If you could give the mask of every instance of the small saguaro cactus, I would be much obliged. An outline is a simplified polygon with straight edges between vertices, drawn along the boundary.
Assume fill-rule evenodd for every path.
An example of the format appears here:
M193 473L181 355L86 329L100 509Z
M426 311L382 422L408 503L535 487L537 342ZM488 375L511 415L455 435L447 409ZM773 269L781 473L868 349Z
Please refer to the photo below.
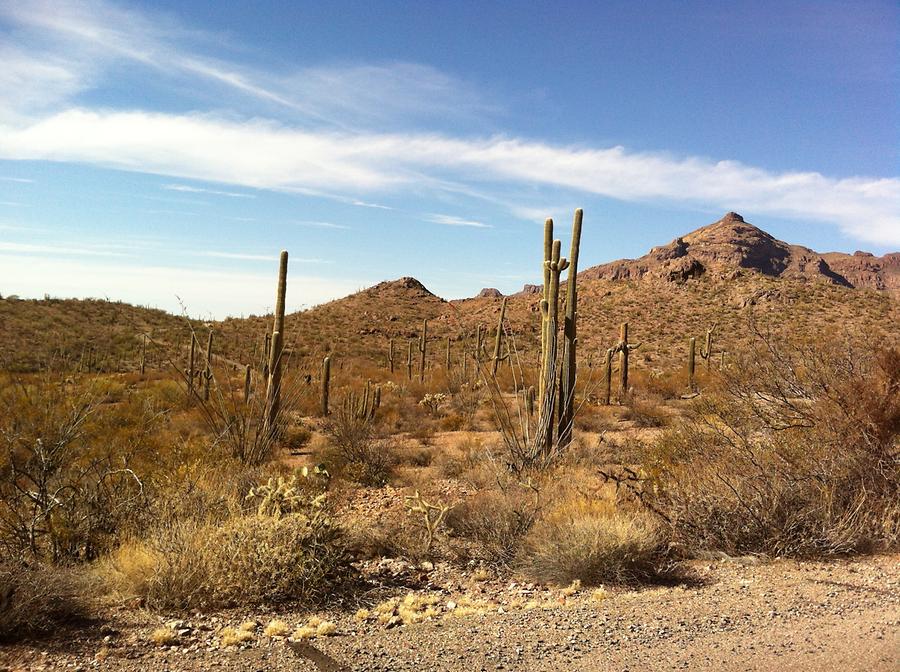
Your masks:
M608 406L610 405L612 382L612 363L615 350L611 348L606 350L604 361L605 398L604 405Z
M501 362L509 357L509 354L501 355L501 351L503 339L503 327L506 311L508 297L503 296L495 337L494 348L491 367L491 375L495 377Z
M427 319L423 319L423 324L422 331L419 339L418 348L420 355L420 360L419 377L420 383L424 383L425 376L426 358L427 336Z
M526 411L529 417L533 417L535 409L535 390L533 386L529 386L525 391L525 395Z
M271 346L271 353L269 359L269 374L266 398L267 417L268 427L274 431L280 408L280 392L282 372L282 358L284 335L285 302L288 265L288 254L287 250L282 250L280 256L279 272L276 297L275 312Z
M447 336L446 341L445 366L445 371L449 372L451 368L451 340L450 336Z
M330 355L323 358L321 382L321 415L326 418L329 414L329 404L330 382L331 360Z
M389 341L388 354L387 362L388 360L388 366L390 373L394 374L394 339L390 337Z
M251 367L248 363L245 368L244 389L244 403L249 404L251 392Z
M640 347L640 343L636 344L628 344L628 322L620 324L620 340L615 349L619 352L620 366L620 395L619 402L624 403L627 397L628 393L629 353L634 350Z
M147 338L146 334L142 334L141 348L140 357L140 373L142 376L145 375L146 356L146 348Z
M381 402L381 385L376 385L374 389L373 398L369 413L369 419L372 420L375 418L376 411L380 408Z
M707 370L711 369L712 353L713 333L717 327L717 323L710 328L706 329L705 346L701 347L700 354L705 361Z
M268 381L269 371L269 362L271 350L271 334L267 331L264 337L263 360L263 364L262 371L264 380Z
M688 347L688 390L693 392L695 388L694 378L695 376L695 369L696 337L690 337Z
M204 388L204 401L209 401L210 395L210 389L211 381L213 376L212 371L212 352L213 332L210 328L208 335L206 354L205 370L202 375Z
M192 331L190 338L189 357L186 375L188 386L188 396L192 398L194 391L195 364L196 350L196 339L194 334Z
M478 324L476 327L474 354L474 359L477 365L475 369L479 368L481 363L484 352L484 340L485 330L482 324Z
M413 342L410 340L408 343L407 361L406 362L407 370L407 374L408 380L412 380L412 373L413 367L412 354Z

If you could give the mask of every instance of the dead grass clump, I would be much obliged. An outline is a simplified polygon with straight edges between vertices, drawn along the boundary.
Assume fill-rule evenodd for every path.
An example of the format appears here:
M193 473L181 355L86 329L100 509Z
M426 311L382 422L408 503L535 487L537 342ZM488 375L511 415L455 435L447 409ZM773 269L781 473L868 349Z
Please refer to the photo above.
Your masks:
M662 427L668 424L669 417L657 399L643 399L632 396L622 410L622 419L634 422L637 427L646 428L655 428Z
M464 539L467 543L463 546L458 545L457 552L467 559L476 559L494 566L507 567L511 565L521 546L523 538L531 528L537 516L538 508L536 493L516 485L512 485L505 490L493 490L483 491L455 506L447 515L446 524L451 533L456 537Z
M323 461L346 479L363 485L378 486L384 485L388 480L396 460L395 452L390 441L379 438L375 422L370 416L359 417L351 404L341 404L323 425L323 430L328 440L329 448L324 452Z
M63 626L86 620L91 616L91 606L85 596L89 593L88 582L84 574L73 569L35 565L3 564L0 568L0 641L11 641L27 636L41 636L54 632Z
M157 609L286 603L316 604L349 575L349 560L341 534L319 510L301 513L291 513L278 518L257 515L239 516L216 525L185 521L159 531L150 540L125 544L101 568L101 575L111 590L123 596L137 596L148 607Z
M627 582L649 578L656 572L661 555L664 540L659 525L650 514L642 512L630 512L618 509L612 501L577 498L562 502L535 523L525 540L518 558L518 566L530 578L540 582L564 585L577 581L586 586L596 586L604 583Z

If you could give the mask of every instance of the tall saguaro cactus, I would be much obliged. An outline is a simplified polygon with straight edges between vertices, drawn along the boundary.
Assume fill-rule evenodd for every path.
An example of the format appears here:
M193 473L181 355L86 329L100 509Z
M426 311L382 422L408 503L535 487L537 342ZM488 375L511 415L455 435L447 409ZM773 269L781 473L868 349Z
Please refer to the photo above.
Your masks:
M553 236L553 220L549 218L545 220L543 246L543 281L541 305L542 317L541 350L541 358L542 372L543 374L543 363L547 346L547 339L546 318L544 315L544 307L548 299L548 294L551 282L551 276L550 265L552 258ZM542 407L545 394L545 382L542 374L539 381L539 402Z
M571 440L574 416L574 404L577 366L576 357L577 333L577 270L583 215L583 211L579 208L575 210L567 279L566 309L563 332L564 336L561 364L559 391L559 402L558 439L561 447L567 446Z
M451 368L451 340L450 336L447 336L446 341L445 364L445 371L449 372Z
M491 369L492 376L496 376L500 362L510 355L502 356L501 353L503 334L503 327L506 311L508 297L503 297L497 325Z
M423 323L422 330L418 344L419 356L420 360L419 379L420 383L424 383L425 377L426 358L427 338L427 319L423 319Z
M558 308L560 273L568 267L568 261L560 257L561 241L555 239L552 244L550 261L544 263L549 269L549 286L546 293L548 298L540 303L544 327L546 349L542 352L541 371L541 380L543 384L544 396L541 402L541 413L538 428L538 434L544 445L544 455L548 456L553 452L554 434L553 424L556 408L555 380L558 360Z
M640 347L640 343L636 344L628 344L628 322L620 324L620 340L615 349L618 350L620 358L620 395L619 402L624 403L627 397L628 391L629 357L630 351Z
M269 373L266 397L267 423L270 430L274 431L280 408L280 391L282 375L282 359L284 332L285 302L286 296L288 261L288 254L287 250L282 250L280 256L279 273L276 296L275 313L269 361Z

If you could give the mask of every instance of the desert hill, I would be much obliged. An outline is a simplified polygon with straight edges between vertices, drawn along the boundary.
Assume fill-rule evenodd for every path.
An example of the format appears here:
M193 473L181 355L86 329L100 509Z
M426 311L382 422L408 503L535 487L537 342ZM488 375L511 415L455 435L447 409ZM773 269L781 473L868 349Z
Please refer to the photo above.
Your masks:
M880 257L861 252L850 255L839 253L820 254L808 248L783 242L745 220L737 213L729 212L722 219L682 236L663 246L653 248L647 255L634 260L619 260L585 270L582 274L585 278L614 280L652 278L681 281L709 274L725 279L734 278L746 271L756 272L766 276L823 282L850 287L884 290L897 294L900 289L900 254L890 254Z
M621 260L589 268L579 274L579 353L584 359L597 361L617 339L619 323L629 321L633 341L643 343L632 360L636 367L657 371L681 366L687 340L717 323L716 350L734 352L744 348L751 337L748 327L751 316L773 334L817 339L825 332L900 341L900 253L876 257L865 254L817 253L804 247L782 242L730 212L720 220L686 234L636 260ZM408 345L419 337L423 319L428 319L429 365L442 366L449 337L453 361L458 363L464 351L471 351L478 324L489 329L488 349L502 302L499 292L486 291L471 299L444 301L415 279L406 277L381 283L343 298L286 316L286 348L294 365L315 372L324 353L382 368L385 364L389 339L395 339L395 362L405 366ZM186 349L188 322L181 318L122 304L69 301L0 301L5 361L33 367L38 361L33 352L50 352L61 346L71 359L92 344L116 341L115 353L135 352L140 332L171 346L167 355L181 358ZM265 335L272 327L268 315L214 322L215 352L235 362L260 363ZM524 291L508 297L507 323L519 356L528 364L537 358L540 331L539 290ZM205 343L205 325L194 323L201 342Z

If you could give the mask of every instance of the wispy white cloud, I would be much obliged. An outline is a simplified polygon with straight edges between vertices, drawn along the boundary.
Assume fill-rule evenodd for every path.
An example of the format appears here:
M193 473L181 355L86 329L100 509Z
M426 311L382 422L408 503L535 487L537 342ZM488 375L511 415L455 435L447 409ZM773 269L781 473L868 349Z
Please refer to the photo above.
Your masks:
M454 226L480 228L493 228L492 225L486 224L482 222L474 220L470 220L455 216L440 214L433 214L426 217L426 221L443 225Z
M105 112L72 109L22 128L0 133L0 158L86 162L103 166L266 189L319 189L334 193L370 192L395 194L422 187L422 175L452 176L458 182L487 180L523 188L537 186L611 197L628 201L663 201L789 217L838 225L846 233L860 239L888 245L900 243L900 178L830 177L814 172L774 172L733 161L715 161L699 157L678 157L662 153L632 152L622 147L602 148L557 145L517 138L457 138L434 134L356 134L309 131L257 119L241 122L209 115L174 115L139 112Z
M256 198L255 194L250 194L217 190L204 188L194 187L189 185L177 184L165 184L162 188L167 190L190 193L203 193L238 198Z
M121 252L117 252L107 249L91 247L35 244L7 242L0 241L0 252L11 252L23 254L41 254L48 255L81 256L124 257L129 255Z
M26 204L20 202L12 201L0 201L0 206L17 207L24 207Z
M277 261L278 257L274 255L265 255L242 253L215 251L200 251L195 254L198 256L247 261ZM314 258L291 257L291 263L312 264L327 264L334 263L329 260Z
M299 220L291 222L299 226L307 227L332 229L348 230L352 228L346 225L323 221L302 220Z
M351 204L355 206L376 209L393 210L394 208L380 204L362 201L360 200L350 200Z
M5 181L21 183L34 183L34 180L25 178L12 177L4 176L0 176L0 181Z

